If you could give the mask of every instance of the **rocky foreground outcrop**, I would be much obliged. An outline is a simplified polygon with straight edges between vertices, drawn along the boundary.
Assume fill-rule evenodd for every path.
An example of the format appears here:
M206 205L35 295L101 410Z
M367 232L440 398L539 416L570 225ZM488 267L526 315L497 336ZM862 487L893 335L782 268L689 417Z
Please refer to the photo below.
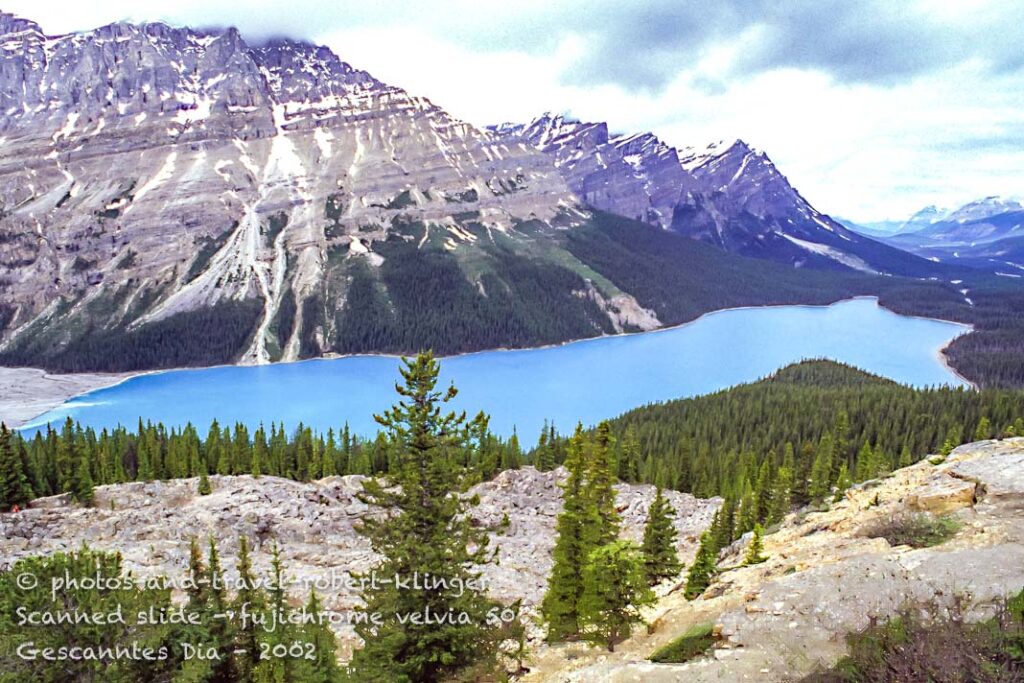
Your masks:
M328 610L347 614L359 601L349 585L334 585L349 572L366 572L377 560L367 541L356 533L355 524L373 511L357 499L363 476L342 476L304 483L274 477L214 476L212 495L198 496L196 479L98 486L94 508L70 507L65 496L40 499L22 513L0 515L0 567L7 567L20 557L74 549L85 543L94 548L121 552L127 569L139 576L183 577L187 567L190 539L216 537L229 581L235 576L234 564L239 538L245 536L251 544L255 569L268 574L272 548L279 544L294 599L302 599L307 588L314 585ZM555 520L561 508L560 479L566 475L564 469L544 473L528 467L501 473L494 480L476 485L470 492L481 500L471 514L480 525L489 529L498 553L497 561L483 570L491 594L508 603L520 598L530 610L543 596L552 561ZM709 525L719 500L700 500L688 494L666 492L675 509L680 555L691 560L700 533ZM654 491L652 486L619 485L617 498L625 536L639 540ZM339 630L345 653L354 641L350 628Z
M962 445L943 461L933 458L854 488L826 511L797 511L765 539L766 563L743 568L744 541L724 552L721 574L702 598L688 602L682 597L681 582L660 587L661 600L649 612L650 632L641 630L610 654L581 644L550 647L536 643L525 681L565 682L790 681L845 654L845 636L910 605L922 605L941 612L958 603L970 619L989 617L1005 596L1024 589L1024 438ZM181 575L186 568L189 539L213 535L219 542L230 579L239 537L244 536L253 544L255 568L267 572L273 543L280 544L290 580L298 587L371 567L377 558L354 526L372 511L357 499L362 477L346 476L305 483L270 477L213 477L214 493L198 497L196 479L98 487L95 508L70 507L62 497L42 499L18 515L0 515L0 568L25 556L72 549L82 544L122 552L127 568L139 575ZM480 498L472 516L489 531L498 551L498 561L483 571L492 595L507 601L521 599L532 610L542 596L551 564L555 519L561 507L559 481L565 471L540 472L530 467L505 473L472 489ZM865 532L877 522L913 512L951 515L960 525L953 539L932 548L895 547ZM712 653L682 665L650 664L650 653L696 624L714 622L719 639ZM690 562L698 539L720 502L671 492L682 560ZM626 537L640 537L654 487L619 485L617 494ZM318 585L328 609L345 613L357 604L357 595L344 584L326 589ZM357 642L348 628L339 629L345 654Z
M725 681L782 681L798 679L819 665L832 663L846 652L845 634L866 628L872 619L884 619L909 606L921 606L941 615L956 604L970 620L990 617L1005 596L1024 590L1024 438L961 445L947 459L933 458L854 488L827 511L791 514L778 531L765 538L767 563L742 568L743 543L728 550L720 566L726 568L702 598L688 603L678 590L669 594L651 611L652 633L639 633L610 654L575 646L547 649L536 656L529 681L643 683ZM920 512L951 515L960 525L955 537L931 548L892 547L882 538L871 538L867 530L880 521ZM679 665L652 664L647 659L651 653L695 624L713 622L720 638L710 655Z

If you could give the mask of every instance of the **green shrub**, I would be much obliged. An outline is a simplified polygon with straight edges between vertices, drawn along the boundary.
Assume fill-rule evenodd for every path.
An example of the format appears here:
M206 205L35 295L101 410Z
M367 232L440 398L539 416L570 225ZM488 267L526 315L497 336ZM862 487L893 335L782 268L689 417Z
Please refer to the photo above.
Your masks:
M714 624L708 623L693 626L683 634L657 650L649 657L650 661L657 663L684 663L707 652L713 646L715 639L712 633Z
M802 683L956 683L977 682L1006 683L1024 680L1024 592L1007 601L997 616L986 622L971 624L964 621L961 609L954 609L949 618L927 621L918 616L919 612L909 610L887 622L871 624L865 631L848 636L849 654L831 668L820 670L804 678Z
M949 516L936 517L924 513L897 514L889 518L875 522L862 530L861 535L870 538L884 538L891 546L906 545L916 548L922 548L940 545L953 537L960 528L960 523Z

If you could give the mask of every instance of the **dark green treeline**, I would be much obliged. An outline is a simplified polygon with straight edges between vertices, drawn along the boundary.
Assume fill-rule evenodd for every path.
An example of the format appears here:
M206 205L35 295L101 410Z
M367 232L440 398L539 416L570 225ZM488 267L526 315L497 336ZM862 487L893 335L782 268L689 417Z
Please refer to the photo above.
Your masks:
M352 435L347 427L320 435L302 424L289 434L281 424L251 431L242 423L227 428L214 421L203 436L191 424L180 430L140 422L135 432L122 428L98 432L67 420L59 430L50 428L26 439L5 429L0 432L0 509L23 504L32 498L70 492L81 502L89 503L92 486L133 481L163 480L215 474L232 475L245 474L278 476L303 481L348 474L376 475L391 472L397 455L392 444L382 433L371 441ZM504 469L519 468L523 457L515 435L506 441L489 432L486 419L475 420L477 448L449 452L454 463L470 469L473 475L485 479Z

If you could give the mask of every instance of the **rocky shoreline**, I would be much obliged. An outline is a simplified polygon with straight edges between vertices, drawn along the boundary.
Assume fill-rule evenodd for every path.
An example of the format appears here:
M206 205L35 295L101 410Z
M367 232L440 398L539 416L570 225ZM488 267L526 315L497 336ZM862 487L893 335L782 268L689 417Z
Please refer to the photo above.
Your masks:
M36 368L12 368L0 367L0 420L9 428L18 428L28 423L34 418L62 404L69 399L95 390L115 385L143 373L97 373L63 374L52 373Z

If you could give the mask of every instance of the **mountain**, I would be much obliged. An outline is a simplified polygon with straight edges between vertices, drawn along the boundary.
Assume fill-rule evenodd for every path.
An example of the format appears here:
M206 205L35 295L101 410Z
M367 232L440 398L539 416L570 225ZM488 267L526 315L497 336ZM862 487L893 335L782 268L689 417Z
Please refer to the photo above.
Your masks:
M836 216L835 220L850 230L865 236L877 239L890 236L900 231L904 223L903 221L881 221L857 222L849 219Z
M547 113L526 124L501 124L490 129L510 144L529 144L550 156L570 188L590 206L665 228L738 254L782 262L792 266L920 276L933 275L933 265L850 230L810 205L779 171L767 155L740 140L714 143L703 148L674 148L651 134L611 135L606 123L586 123Z
M885 238L887 243L939 262L968 266L993 272L1017 275L1017 271L1024 267L1024 256L1021 245L1024 240L1024 206L1019 201L991 196L965 204L959 208L936 217L925 225L913 224L913 228Z
M929 205L915 213L908 219L900 224L899 229L895 232L906 232L924 229L943 219L948 212L933 205Z
M501 347L525 347L675 324L730 306L829 302L852 295L898 291L914 311L925 298L909 281L874 277L878 273L951 279L953 271L855 234L809 206L765 155L738 141L696 149L671 147L652 135L613 136L606 126L545 116L528 125L478 129L428 101L347 64L325 47L283 39L251 45L234 29L196 30L157 23L117 23L81 33L49 36L35 22L0 13L0 364L76 372L266 362L349 353L411 353L426 347L445 354ZM943 295L955 302L963 297L952 288Z
M879 238L883 240L897 234L924 229L943 218L948 212L933 205L931 205L920 210L907 219L885 220L858 223L847 219L837 218L837 220L850 229L861 234L871 237Z
M1024 206L1018 201L997 196L991 196L970 202L942 217L940 221L932 222L953 223L962 224L981 220L1012 212L1019 212L1024 210Z
M524 233L557 232L588 218L549 160L534 151L502 143L432 104L349 66L324 47L283 40L252 47L233 29L206 32L157 24L117 23L84 33L48 37L37 24L5 14L0 16L0 271L4 283L0 304L6 362L29 362L71 348L76 356L95 356L115 338L133 335L139 348L163 339L162 362L218 361L244 343L243 361L257 362L341 351L397 348L380 330L400 307L423 308L417 296L414 272L399 285L389 280L393 267L417 267L449 304L480 308L476 292L485 292L494 305L461 323L502 326L485 344L520 344L614 331L621 321L642 329L659 323L623 292L600 302L565 252L549 263L536 263L504 244L538 240ZM526 313L509 312L506 299L517 299Z
M992 241L1024 234L1024 206L1019 201L991 196L965 204L956 210L942 213L934 212L934 207L925 208L904 224L903 230L892 238L894 242L909 244L939 243L949 245ZM925 213L931 211L928 220L916 220Z

